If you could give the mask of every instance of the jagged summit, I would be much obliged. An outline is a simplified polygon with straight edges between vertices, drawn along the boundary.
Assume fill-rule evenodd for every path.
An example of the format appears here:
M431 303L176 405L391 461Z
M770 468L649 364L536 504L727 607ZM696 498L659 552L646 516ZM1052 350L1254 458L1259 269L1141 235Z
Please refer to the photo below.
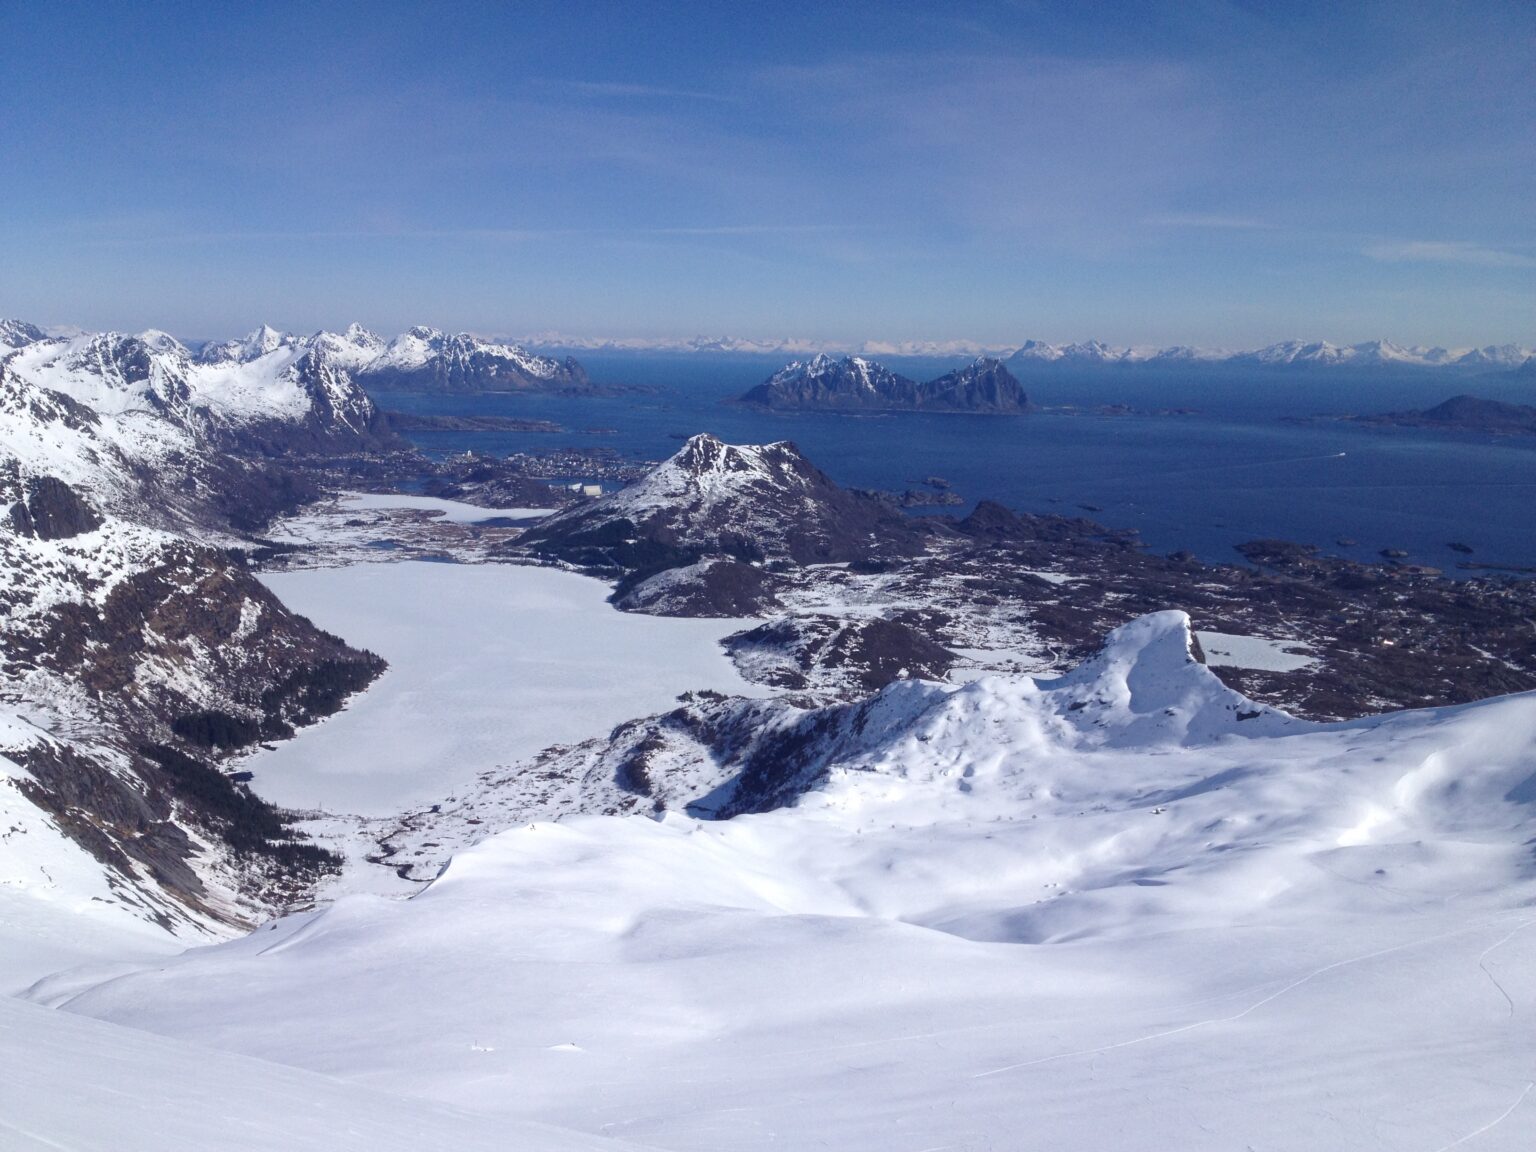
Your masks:
M288 334L264 324L242 339L206 343L194 359L206 365L246 365L287 349L296 356L319 349L368 388L376 390L499 391L526 389L580 389L587 386L587 376L579 364L571 358L561 361L536 355L519 345L496 342L465 333L450 334L429 326L416 326L388 341L360 324L353 323L340 333L324 330L308 335Z
M741 397L744 403L780 408L789 407L867 408L880 407L910 407L916 403L918 386L914 381L892 371L875 361L855 356L835 358L823 353L807 361L794 361L775 373L766 381Z
M793 361L741 397L742 403L777 409L804 408L870 410L910 409L914 410L1013 413L1027 409L1027 398L1007 368L998 360L982 356L968 366L921 384L865 357L848 356L836 359L821 353L809 361Z
M0 321L0 357L19 382L68 396L97 412L121 416L137 413L169 419L196 435L237 436L265 453L345 445L335 438L360 437L369 445L391 439L366 390L401 388L436 390L582 389L588 386L585 371L573 360L559 362L462 333L454 335L418 327L388 342L355 322L340 333L325 331L299 336L264 324L240 339L207 343L195 352L167 333L153 328L135 336L114 332L53 336L23 321ZM153 440L161 434L146 424L133 432L140 441Z
M210 488L182 483L186 475L224 477L219 486L241 488L232 478L239 469L226 458L231 450L277 455L298 451L334 452L379 445L392 439L368 395L322 347L281 341L268 352L241 363L235 351L205 359L161 332L139 334L103 333L38 338L10 351L0 366L0 402L8 417L0 439L0 456L10 456L22 477L54 476L87 489L102 507L149 518L199 518ZM239 344L271 344L270 331Z
M204 345L197 358L201 363L211 364L248 363L268 355L281 348L299 343L301 339L279 331L267 324L263 324L241 339L214 342Z
M1018 413L1026 410L1030 403L1020 384L1001 361L990 357L980 357L970 364L922 385L919 406L924 408L976 412Z
M431 327L417 326L390 341L370 360L357 366L356 375L370 388L384 390L479 391L507 391L525 389L583 389L590 384L583 368L572 358L559 361L531 353L520 345L497 343L466 333L448 334Z
M41 328L23 321L12 319L0 319L0 357L10 351L47 339L47 335Z

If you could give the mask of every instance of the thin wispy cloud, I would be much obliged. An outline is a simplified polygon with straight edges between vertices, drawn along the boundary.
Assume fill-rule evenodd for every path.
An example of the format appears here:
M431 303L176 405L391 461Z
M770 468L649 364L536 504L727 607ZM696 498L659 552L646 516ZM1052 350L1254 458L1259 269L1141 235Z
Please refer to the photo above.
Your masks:
M1274 226L1266 221L1253 217L1233 215L1190 213L1164 213L1147 218L1146 223L1151 227L1226 230L1265 230Z
M1417 263L1459 265L1486 268L1536 268L1536 256L1526 253L1495 248L1465 242L1421 241L1378 242L1365 248L1364 254L1372 260L1391 263Z
M590 97L629 99L689 100L709 103L728 104L735 102L736 98L729 94L693 89L634 83L577 80L541 79L538 86L556 90L561 90Z
M743 224L735 225L620 228L422 228L324 229L297 231L167 231L82 237L82 243L101 245L228 244L292 241L314 242L465 241L519 243L580 238L638 239L676 237L714 238L830 235L859 231L861 226L842 224Z

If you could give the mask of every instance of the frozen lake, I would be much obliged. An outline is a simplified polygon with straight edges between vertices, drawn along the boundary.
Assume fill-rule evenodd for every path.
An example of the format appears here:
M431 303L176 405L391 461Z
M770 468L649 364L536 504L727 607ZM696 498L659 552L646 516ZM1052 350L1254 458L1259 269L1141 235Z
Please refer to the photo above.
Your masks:
M286 807L381 817L439 801L481 771L515 762L548 746L602 735L623 720L667 710L681 692L706 688L750 696L765 692L740 678L718 642L744 625L739 621L658 618L620 613L606 603L606 584L557 570L503 565L381 564L271 574L262 578L286 605L356 646L372 649L391 663L388 672L342 712L245 762L260 796Z

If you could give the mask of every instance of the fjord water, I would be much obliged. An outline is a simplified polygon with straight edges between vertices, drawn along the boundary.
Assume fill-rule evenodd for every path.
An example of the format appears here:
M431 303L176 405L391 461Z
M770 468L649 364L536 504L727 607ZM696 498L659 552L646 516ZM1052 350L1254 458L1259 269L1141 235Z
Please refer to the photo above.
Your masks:
M1536 440L1367 427L1307 417L1424 408L1463 391L1526 404L1536 401L1536 388L1493 377L1473 379L1436 373L1268 373L1239 378L1207 370L1180 376L1128 371L1077 377L1053 374L1023 378L1033 402L1049 407L1076 405L1079 413L1042 412L1022 417L922 414L765 413L728 403L778 366L759 356L585 356L593 380L639 390L612 397L388 395L384 406L422 413L495 415L554 421L568 430L560 433L418 433L412 437L432 455L473 450L498 454L556 448L609 449L627 458L660 459L675 451L681 438L705 430L737 443L792 439L815 463L844 485L902 491L933 475L945 478L968 503L987 497L1024 511L1086 516L1116 528L1134 528L1156 552L1189 549L1209 561L1233 560L1235 543L1264 536L1317 544L1330 553L1374 561L1385 548L1406 550L1409 561L1455 570L1458 561L1536 567ZM954 366L954 361L894 361L903 373L924 379ZM1098 415L1092 407L1119 403L1139 410L1194 409L1183 415ZM1473 548L1470 557L1446 546L1453 541Z

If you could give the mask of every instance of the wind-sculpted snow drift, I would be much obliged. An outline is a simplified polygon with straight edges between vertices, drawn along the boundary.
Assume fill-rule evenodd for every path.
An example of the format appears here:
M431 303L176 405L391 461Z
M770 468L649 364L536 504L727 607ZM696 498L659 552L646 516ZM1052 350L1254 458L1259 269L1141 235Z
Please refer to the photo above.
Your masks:
M1119 628L1100 656L1056 681L990 677L961 688L897 683L819 732L816 765L783 785L779 807L722 821L579 816L507 831L458 856L430 888L406 903L354 896L223 945L102 981L83 974L42 982L31 997L47 1004L436 1101L677 1148L1444 1148L1476 1132L1479 1148L1529 1147L1536 997L1536 696L1324 726L1298 721L1233 694L1195 658L1184 615L1167 612Z

